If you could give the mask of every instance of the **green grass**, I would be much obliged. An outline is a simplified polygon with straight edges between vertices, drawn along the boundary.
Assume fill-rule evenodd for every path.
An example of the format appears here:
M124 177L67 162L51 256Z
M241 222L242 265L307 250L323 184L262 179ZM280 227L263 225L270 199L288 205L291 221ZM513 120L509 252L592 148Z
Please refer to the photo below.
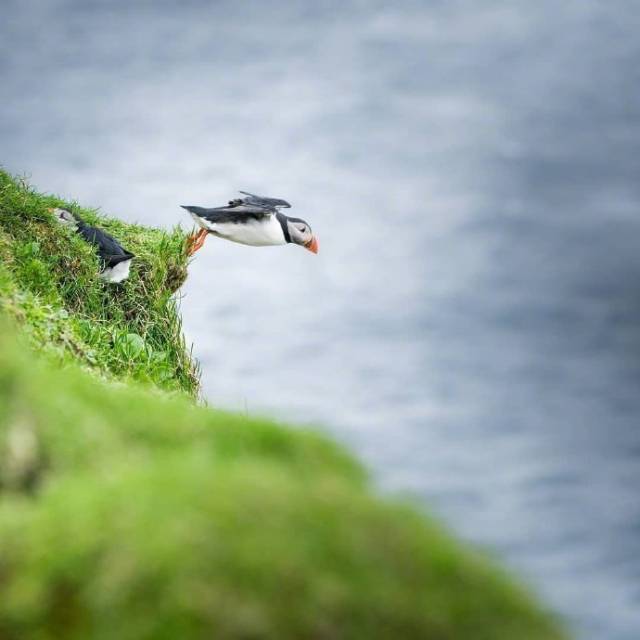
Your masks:
M459 543L439 525L409 505L376 497L361 466L339 447L319 435L196 405L197 378L185 348L172 293L185 276L184 236L119 223L73 205L77 211L113 232L138 256L129 281L116 287L97 280L97 260L88 246L52 221L46 207L68 203L36 193L24 184L0 173L0 304L5 311L0 318L0 640L293 639L558 640L565 637L556 621L532 596L484 556Z
M363 470L335 445L312 433L288 430L272 423L197 407L186 399L159 395L133 385L109 385L71 365L62 370L50 363L40 363L3 327L0 349L0 637L7 640L79 639L266 638L399 638L499 640L550 640L562 637L551 618L532 603L531 597L482 557L458 544L440 527L405 505L381 500L370 493Z
M79 361L96 372L109 377L130 378L149 382L167 390L181 390L195 397L198 390L197 372L185 347L174 294L186 277L187 258L184 246L185 235L178 229L168 232L124 223L56 197L37 193L23 181L0 171L0 306L21 322L30 336L32 344L60 362ZM105 283L98 278L99 266L95 250L71 230L59 225L47 209L58 206L68 208L111 233L135 254L131 277L122 284Z

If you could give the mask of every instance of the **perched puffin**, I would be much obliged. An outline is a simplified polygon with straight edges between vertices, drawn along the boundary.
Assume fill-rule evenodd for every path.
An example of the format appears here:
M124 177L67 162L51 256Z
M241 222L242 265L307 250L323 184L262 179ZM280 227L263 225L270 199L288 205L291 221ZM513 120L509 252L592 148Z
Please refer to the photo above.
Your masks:
M78 216L65 209L56 208L50 210L60 223L71 227L89 243L96 247L102 265L100 277L108 282L118 283L128 279L131 262L134 255L123 248L116 239L102 230L86 223Z
M240 191L244 197L229 201L228 206L213 208L206 208L195 206L181 206L190 213L200 230L189 238L188 254L192 255L202 247L206 238L209 233L237 243L253 246L283 245L289 243L298 244L317 254L318 250L318 243L308 223L300 218L289 217L283 214L279 209L292 207L289 203L281 199L263 197Z

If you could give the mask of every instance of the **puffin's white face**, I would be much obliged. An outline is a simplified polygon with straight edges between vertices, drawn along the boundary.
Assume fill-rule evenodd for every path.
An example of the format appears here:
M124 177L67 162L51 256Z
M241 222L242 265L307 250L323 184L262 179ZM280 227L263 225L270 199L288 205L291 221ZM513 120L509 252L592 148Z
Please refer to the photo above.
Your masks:
M58 208L53 208L55 209L50 209L50 211L60 223L66 226L77 226L77 221L71 212L64 209Z
M289 234L293 243L303 246L314 253L318 254L318 243L309 225L303 220L296 218L289 218L287 222Z

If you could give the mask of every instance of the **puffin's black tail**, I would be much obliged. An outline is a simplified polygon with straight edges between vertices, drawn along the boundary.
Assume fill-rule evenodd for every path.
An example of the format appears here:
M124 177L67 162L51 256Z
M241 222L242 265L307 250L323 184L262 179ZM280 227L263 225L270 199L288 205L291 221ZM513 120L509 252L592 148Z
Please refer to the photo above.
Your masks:
M125 250L124 254L120 255L114 255L100 256L104 261L106 267L113 267L120 263L125 261L130 260L135 257L135 255Z
M206 215L214 210L212 209L196 206L180 205L182 208L195 215L202 216Z

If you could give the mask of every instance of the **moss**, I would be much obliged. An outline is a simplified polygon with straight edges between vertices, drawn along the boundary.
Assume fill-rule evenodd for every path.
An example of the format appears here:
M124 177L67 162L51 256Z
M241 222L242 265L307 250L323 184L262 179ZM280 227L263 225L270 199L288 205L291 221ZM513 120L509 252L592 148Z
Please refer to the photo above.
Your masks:
M339 448L314 433L288 430L270 422L197 407L185 399L157 395L137 386L106 384L71 365L63 369L39 362L3 329L0 348L0 637L5 638L221 638L396 638L546 640L562 637L552 620L535 605L529 596L479 555L462 547L437 525L404 505L372 497L363 469Z

